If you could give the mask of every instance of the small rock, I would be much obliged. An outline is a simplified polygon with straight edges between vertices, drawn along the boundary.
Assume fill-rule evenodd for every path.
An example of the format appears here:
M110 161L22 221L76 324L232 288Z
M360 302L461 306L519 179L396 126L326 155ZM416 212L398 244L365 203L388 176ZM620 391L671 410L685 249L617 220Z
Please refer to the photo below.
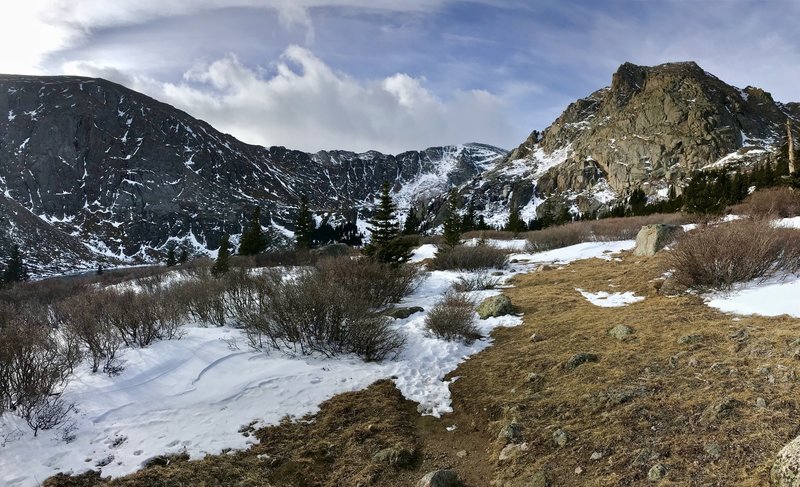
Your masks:
M414 306L412 307L403 307L395 308L391 309L385 313L387 317L388 316L397 319L403 319L407 318L413 314L424 311L423 307Z
M711 404L702 412L700 420L700 424L704 426L708 426L722 419L729 417L734 411L735 407L739 405L740 402L730 397L727 397L719 401Z
M543 376L540 374L532 372L527 375L527 382L531 383L532 384L537 384L543 381Z
M667 472L666 467L660 463L653 466L648 472L648 480L655 482L655 481L659 481L663 479Z
M513 306L510 300L507 296L501 294L499 295L490 297L481 302L476 311L481 319L486 319L492 317L497 317L507 315L513 313Z
M498 435L498 439L505 443L522 443L523 440L522 425L515 420L514 420L503 428Z
M463 458L467 457L468 453L466 450L461 450L457 452L456 455L459 458Z
M512 460L518 457L521 453L529 450L528 443L514 444L513 443L505 446L501 451L499 455L498 460L501 462Z
M539 342L543 340L544 339L542 335L537 333L534 333L531 335L529 340L532 342Z
M733 340L742 343L748 340L750 335L748 330L746 328L742 328L730 334L729 337Z
M708 443L704 445L704 452L708 455L717 460L721 455L721 449L718 444L714 443Z
M386 448L379 451L373 455L372 460L375 463L380 463L389 465L395 467L404 467L411 463L413 459L413 453L405 448Z
M574 473L578 475L582 474L583 472L583 471L582 467L579 466L575 468Z
M648 448L644 448L637 453L633 460L632 465L636 467L641 466L650 462L656 460L660 457L659 453L652 450Z
M604 456L603 452L595 451L591 454L590 459L590 460L595 461L602 459Z
M114 455L109 455L97 461L95 464L96 467L104 467L110 464L114 459Z
M540 470L535 473L530 479L528 483L528 487L551 487L551 484L549 478L545 472Z
M628 326L620 324L621 325L617 325L608 331L608 335L618 340L623 341L628 339L633 333L633 329Z
M557 447L562 448L566 446L573 437L570 433L564 430L559 428L552 434L553 441Z
M457 474L451 470L437 470L428 473L417 482L417 487L458 487L460 484Z
M579 353L572 356L566 363L564 367L567 370L573 370L583 364L591 362L593 363L599 361L599 356L595 354L591 353Z
M492 276L502 276L506 273L503 271L496 271L491 273Z
M689 335L685 335L678 338L677 343L682 345L689 344L699 343L703 339L702 335L694 334Z
M766 408L767 405L765 399L761 397L758 397L756 401L756 407L762 409Z

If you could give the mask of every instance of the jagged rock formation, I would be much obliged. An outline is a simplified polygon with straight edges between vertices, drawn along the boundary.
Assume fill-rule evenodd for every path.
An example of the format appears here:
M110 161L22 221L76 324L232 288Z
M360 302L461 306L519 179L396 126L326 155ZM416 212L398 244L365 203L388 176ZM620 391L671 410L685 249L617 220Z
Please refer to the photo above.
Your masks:
M480 193L492 196L484 201L490 209L497 200L514 198L529 219L548 205L540 205L545 199L572 207L575 212L591 211L640 187L650 196L665 196L670 185L675 185L678 194L687 176L693 171L716 165L733 164L750 164L768 157L774 157L786 140L785 126L788 118L799 119L800 113L797 103L783 104L775 102L767 91L752 87L741 89L728 85L691 61L648 67L625 63L613 74L611 85L571 104L557 120L543 132L541 141L537 132L510 153L508 157L473 187Z
M9 213L0 222L0 233L27 241L25 247L35 249L31 235L19 220L34 215L63 241L68 241L72 253L58 268L90 260L142 260L155 255L168 241L182 241L200 251L215 247L222 233L240 234L254 205L262 205L262 224L277 230L291 225L300 195L308 196L312 209L346 214L368 210L384 179L393 183L396 199L406 207L412 199L424 201L473 178L504 156L506 151L480 144L431 148L391 156L372 151L361 154L343 151L325 151L313 154L276 147L267 148L245 144L168 105L106 80L73 77L0 76L0 192L17 211ZM39 269L55 256L35 252L31 257Z

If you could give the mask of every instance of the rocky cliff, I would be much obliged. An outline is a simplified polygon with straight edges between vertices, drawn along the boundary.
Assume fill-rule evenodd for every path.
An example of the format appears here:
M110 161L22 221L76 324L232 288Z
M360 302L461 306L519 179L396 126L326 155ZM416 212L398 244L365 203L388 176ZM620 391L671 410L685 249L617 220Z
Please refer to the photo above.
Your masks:
M72 77L0 76L0 194L0 206L14 211L4 211L0 223L0 249L9 244L9 237L23 243L35 268L54 272L74 265L94 266L94 261L135 262L158 256L169 241L182 242L200 252L216 248L221 233L239 234L256 204L262 206L263 225L277 234L292 223L300 195L307 195L314 210L349 215L368 212L383 180L391 181L398 201L407 206L412 200L423 201L468 181L504 157L506 151L480 144L431 148L394 155L369 152L324 151L312 154L282 148L248 145L175 108L106 80ZM47 235L40 235L31 228L47 229Z

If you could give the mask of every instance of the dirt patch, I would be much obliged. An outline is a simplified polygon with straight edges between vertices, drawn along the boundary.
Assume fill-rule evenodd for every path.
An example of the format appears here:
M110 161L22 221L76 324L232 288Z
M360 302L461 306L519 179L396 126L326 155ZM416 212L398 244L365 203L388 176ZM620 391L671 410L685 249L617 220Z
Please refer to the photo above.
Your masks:
M626 255L619 261L586 260L560 268L516 277L516 287L505 291L525 319L522 327L498 329L494 334L495 344L463 364L450 376L460 378L451 385L455 413L439 419L418 416L415 404L403 399L390 381L382 381L363 391L339 395L323 404L318 415L250 432L262 442L249 450L146 469L128 477L108 482L95 478L86 483L74 483L76 478L49 479L47 486L125 485L130 486L221 485L325 486L344 485L409 486L430 470L449 467L457 471L467 486L624 486L649 484L648 472L659 463L666 469L661 485L766 486L769 467L777 451L800 432L796 371L800 363L800 319L735 317L708 308L697 296L668 297L657 294L659 278L665 270L663 256L646 259ZM590 304L575 288L593 292L633 291L647 299L624 307L602 308ZM623 341L608 335L608 330L621 323L634 331ZM585 361L570 369L564 364L580 353L596 355L596 361Z

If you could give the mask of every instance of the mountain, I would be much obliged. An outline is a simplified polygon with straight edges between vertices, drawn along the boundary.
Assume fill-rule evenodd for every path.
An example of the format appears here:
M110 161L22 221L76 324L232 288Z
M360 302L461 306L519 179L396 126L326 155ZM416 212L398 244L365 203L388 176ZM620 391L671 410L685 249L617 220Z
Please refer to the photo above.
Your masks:
M763 160L775 160L785 151L787 119L800 122L800 103L780 104L767 91L749 86L741 89L728 85L691 61L648 67L625 63L613 74L610 85L574 102L542 133L535 131L503 160L468 188L490 221L503 221L507 216L507 206L512 203L522 207L522 216L529 219L560 207L571 208L573 214L602 209L640 188L651 198L664 198L672 185L678 194L693 171L726 165L751 165ZM800 124L794 123L795 138Z
M439 147L393 155L369 152L324 151L312 154L283 148L248 145L175 108L117 84L100 79L73 77L4 76L0 77L0 205L9 209L0 220L0 249L7 248L13 239L28 249L30 263L40 274L60 272L70 268L90 268L103 261L111 264L143 262L161 255L168 242L181 242L202 253L215 248L222 233L240 234L256 204L262 207L262 224L277 235L292 223L300 196L308 196L312 209L351 217L368 211L384 179L391 182L399 203L407 207L413 199L421 204L454 186L461 185L493 166L507 152L482 144Z

